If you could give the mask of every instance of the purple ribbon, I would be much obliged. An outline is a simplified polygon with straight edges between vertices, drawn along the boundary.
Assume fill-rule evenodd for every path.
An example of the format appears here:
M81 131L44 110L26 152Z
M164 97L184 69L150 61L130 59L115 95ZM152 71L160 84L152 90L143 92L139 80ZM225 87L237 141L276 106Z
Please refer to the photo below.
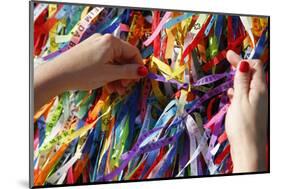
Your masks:
M236 72L232 71L228 73L218 74L211 75L205 76L198 80L194 83L191 85L196 86L200 86L209 84L217 81L226 77L229 77L234 75L235 73ZM188 83L182 83L174 79L166 80L167 79L163 76L157 74L151 73L149 73L147 77L150 79L156 80L156 81L168 83L175 84L177 85L178 89L182 88L186 88L188 87Z
M233 81L231 80L229 81L228 81L218 86L204 94L195 104L188 112L189 113L190 113L200 106L201 104L212 97L217 95L227 90L231 87L232 87L233 83Z

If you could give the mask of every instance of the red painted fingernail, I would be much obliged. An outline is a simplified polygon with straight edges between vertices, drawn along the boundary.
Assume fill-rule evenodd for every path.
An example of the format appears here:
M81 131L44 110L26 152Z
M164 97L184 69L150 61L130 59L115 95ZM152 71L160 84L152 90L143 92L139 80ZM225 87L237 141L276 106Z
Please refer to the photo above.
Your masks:
M246 61L241 61L239 68L240 72L247 73L249 70L249 63Z
M138 66L137 72L139 76L146 76L148 73L148 69L144 66L140 66L139 68Z

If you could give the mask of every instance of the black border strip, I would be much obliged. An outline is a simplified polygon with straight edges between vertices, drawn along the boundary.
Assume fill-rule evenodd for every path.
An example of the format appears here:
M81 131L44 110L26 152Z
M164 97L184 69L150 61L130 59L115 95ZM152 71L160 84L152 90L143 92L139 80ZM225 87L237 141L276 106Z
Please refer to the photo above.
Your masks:
M270 28L270 16L268 15L247 14L233 13L216 12L198 11L187 10L175 9L166 9L142 7L123 6L117 5L106 5L98 4L78 3L67 2L49 1L42 1L31 0L29 3L29 26L30 30L29 35L29 88L29 124L29 177L29 188L52 188L57 187L80 186L92 185L107 184L116 184L136 182L152 181L171 180L177 180L193 178L201 178L222 177L229 176L250 175L254 175L270 173ZM234 173L228 174L208 175L200 176L178 177L157 178L153 179L128 180L118 181L105 182L101 182L74 184L62 184L58 185L38 186L34 186L33 169L34 168L33 161L34 157L33 140L34 131L33 130L33 99L34 92L33 87L33 74L34 70L33 49L33 19L34 3L64 4L74 5L99 6L114 8L128 8L133 9L152 10L175 11L189 12L198 13L231 15L240 16L255 16L264 17L268 18L268 48L269 50L268 65L268 124L268 170L260 172Z
M29 187L32 188L34 184L34 162L33 164L34 156L34 146L33 148L34 140L34 131L33 122L34 108L33 103L34 105L34 93L33 86L34 61L33 57L34 41L34 26L33 22L34 12L34 4L31 0L29 3L29 105L29 154Z

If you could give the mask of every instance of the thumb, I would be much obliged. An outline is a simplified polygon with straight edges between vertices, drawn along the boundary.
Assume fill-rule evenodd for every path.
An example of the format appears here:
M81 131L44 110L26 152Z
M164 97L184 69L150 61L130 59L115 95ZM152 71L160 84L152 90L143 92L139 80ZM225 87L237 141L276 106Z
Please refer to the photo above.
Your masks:
M148 74L148 70L145 66L137 64L122 64L116 65L118 64L113 64L109 66L109 77L111 81L123 79L138 79L147 75Z
M227 53L226 57L230 64L236 68L236 73L234 79L234 96L242 97L243 96L247 96L249 91L250 81L251 77L250 72L250 68L249 64L246 60L242 60L240 56L233 51L231 50L230 49Z
M248 62L249 61L243 60L241 61L240 61L238 65L238 70L237 68L236 73L234 79L234 96L242 97L244 96L248 96L250 84L250 66Z

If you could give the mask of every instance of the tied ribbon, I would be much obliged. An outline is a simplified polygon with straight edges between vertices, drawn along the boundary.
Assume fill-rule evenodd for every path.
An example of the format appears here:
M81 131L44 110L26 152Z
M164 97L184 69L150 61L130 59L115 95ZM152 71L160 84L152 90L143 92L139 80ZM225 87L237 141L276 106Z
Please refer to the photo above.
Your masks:
M54 98L34 114L33 142L34 156L34 186L41 187L51 185L72 184L165 178L196 176L220 174L228 174L232 172L232 163L230 153L230 148L225 129L224 118L230 105L225 92L233 85L233 77L235 72L225 60L227 51L231 49L247 59L260 58L264 63L265 71L268 72L269 63L268 32L268 23L267 18L244 16L228 16L221 14L207 14L172 11L130 9L63 4L36 3L34 11L34 67L46 64L72 47L86 40L95 33L109 33L137 47L149 72L147 76L131 84L124 95L120 97L117 93L108 94L103 87L88 91L67 91Z

